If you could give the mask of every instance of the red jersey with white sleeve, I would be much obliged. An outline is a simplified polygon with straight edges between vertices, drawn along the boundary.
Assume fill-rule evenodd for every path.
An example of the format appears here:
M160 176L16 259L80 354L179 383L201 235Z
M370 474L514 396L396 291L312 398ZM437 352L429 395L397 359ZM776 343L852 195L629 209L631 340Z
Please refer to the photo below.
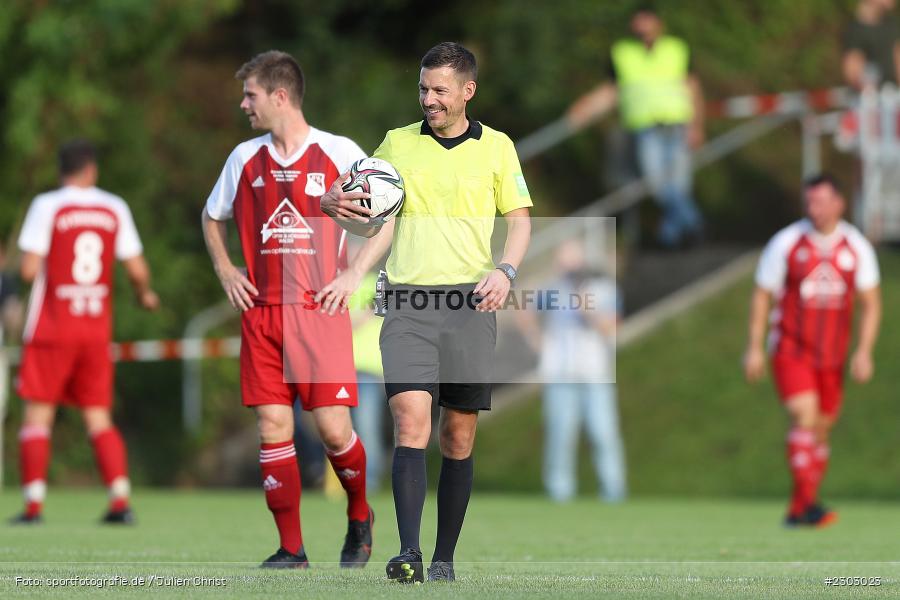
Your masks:
M320 198L340 175L348 170L353 162L366 156L351 139L311 128L304 144L291 157L283 158L276 153L270 134L239 144L230 156L206 203L207 213L215 220L235 219L249 279L260 293L254 299L255 305L274 305L308 303L311 298L309 292L319 291L347 266L346 232L320 210Z
M818 369L842 368L849 348L855 294L879 286L880 277L876 254L871 244L855 227L842 220L830 235L819 234L808 219L803 219L778 232L764 249L756 274L756 285L774 294L777 300L770 319L769 348L776 358L780 356L798 359Z
M121 198L95 187L84 188L68 186L36 196L27 213L18 241L19 249L44 257L44 264L32 287L23 338L26 344L69 345L87 343L108 343L112 335L112 286L114 261L132 258L142 253L142 246L129 208Z

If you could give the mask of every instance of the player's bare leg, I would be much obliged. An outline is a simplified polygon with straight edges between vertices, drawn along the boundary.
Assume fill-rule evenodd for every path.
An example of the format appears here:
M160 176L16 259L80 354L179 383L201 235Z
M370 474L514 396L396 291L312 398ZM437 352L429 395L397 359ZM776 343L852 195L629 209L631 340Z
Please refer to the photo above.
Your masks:
M55 404L26 400L23 421L19 434L20 478L22 482L25 505L24 512L13 518L10 523L27 524L40 523L43 505L46 495L47 485L46 480L51 448L50 438L57 408Z
M419 538L422 512L426 495L426 474L425 451L431 432L431 417L432 395L426 391L414 390L396 394L390 398L389 404L393 415L395 446L392 469L392 486L401 547L400 554L391 559L386 567L387 578L404 583L419 583L424 581L424 572Z
M135 520L129 505L130 483L127 466L127 453L124 441L118 429L113 423L110 410L104 407L89 407L82 410L83 421L92 445L97 465L109 493L109 508L101 522L112 524L131 524Z
M280 539L280 548L262 563L263 568L306 568L309 564L303 548L300 521L300 506L301 482L293 439L294 429L293 407L288 405L269 404L255 407L260 443L260 462L263 487L265 491L267 505L274 518Z
M836 521L836 513L824 510L817 502L817 494L820 477L816 458L817 440L817 430L821 417L818 394L811 390L796 394L786 400L785 404L791 419L791 427L787 441L787 457L793 481L793 491L786 521L787 525L805 525L824 526Z
M428 581L455 581L453 559L456 545L461 531L472 489L473 475L473 462L471 454L474 444L478 415L478 411L467 411L445 408L441 410L440 429L440 447L442 455L442 465L438 487L437 536L431 565L428 570Z
M326 454L337 476L348 496L347 514L348 518L348 528L340 558L340 567L351 568L361 568L366 565L371 555L372 545L372 526L374 522L374 514L368 504L366 496L366 454L362 442L353 429L349 406L323 406L311 410L318 431L326 450Z

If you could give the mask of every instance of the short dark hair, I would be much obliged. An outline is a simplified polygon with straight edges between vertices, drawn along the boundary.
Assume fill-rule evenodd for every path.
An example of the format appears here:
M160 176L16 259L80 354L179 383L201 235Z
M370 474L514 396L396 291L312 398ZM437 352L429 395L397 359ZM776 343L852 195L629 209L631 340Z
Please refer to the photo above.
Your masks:
M631 12L632 17L638 14L644 13L651 14L655 16L659 17L658 10L655 3L650 1L646 1L638 3Z
M291 55L281 51L272 50L256 55L236 72L235 77L243 82L251 77L255 77L258 84L270 94L279 88L283 88L287 91L291 102L295 107L300 108L305 92L305 78L301 67Z
M842 195L842 188L839 181L830 173L823 172L815 174L804 179L803 185L803 189L806 190L823 185L828 185L832 187L832 189L840 195Z
M443 67L450 67L460 74L464 75L470 80L475 81L477 77L477 65L475 57L472 52L456 42L442 42L433 47L422 57L421 68L431 69Z
M76 174L80 172L87 166L91 164L96 164L97 154L94 144L88 140L84 139L74 139L63 144L58 151L58 163L60 175L64 177Z

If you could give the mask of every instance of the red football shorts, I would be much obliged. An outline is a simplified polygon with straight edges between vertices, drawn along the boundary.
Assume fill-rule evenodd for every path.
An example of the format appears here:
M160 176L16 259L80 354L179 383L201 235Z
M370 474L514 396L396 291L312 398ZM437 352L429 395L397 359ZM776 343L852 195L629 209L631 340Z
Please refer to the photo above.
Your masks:
M57 404L62 403L81 408L95 407L112 408L114 370L108 341L60 345L25 345L16 388L18 395L25 400Z
M336 405L357 406L356 376L353 357L351 324L348 313L331 315L303 308L300 304L287 305L257 306L243 313L241 334L240 367L242 401L245 406L272 404L292 405L299 396L304 410Z
M782 403L786 402L789 398L801 393L812 391L817 393L819 400L819 408L822 413L831 416L837 416L840 410L843 394L843 367L820 369L813 366L812 361L785 355L774 355L772 361L772 366L775 383Z

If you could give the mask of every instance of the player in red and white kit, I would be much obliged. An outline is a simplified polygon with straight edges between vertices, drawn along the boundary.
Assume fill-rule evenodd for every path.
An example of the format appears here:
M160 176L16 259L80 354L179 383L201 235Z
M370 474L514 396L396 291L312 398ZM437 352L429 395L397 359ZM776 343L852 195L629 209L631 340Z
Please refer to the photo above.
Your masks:
M203 230L214 268L232 305L242 312L241 385L243 404L255 409L261 443L260 456L262 484L280 536L280 548L260 566L273 568L309 566L302 542L299 512L301 485L293 438L294 430L293 404L298 396L304 410L311 411L329 459L348 496L348 529L340 561L343 567L364 567L371 553L373 515L365 495L365 449L352 427L349 408L358 403L349 314L341 310L364 274L347 263L345 232L319 209L319 199L351 164L365 155L353 141L308 126L303 113L304 76L298 64L289 54L273 51L260 54L240 68L235 77L243 81L244 98L241 105L254 129L269 130L267 135L239 144L229 157L203 211ZM235 218L246 269L233 265L225 246L226 220ZM357 258L366 260L376 250L373 239L363 246ZM341 194L344 199L365 198L365 193Z
M842 400L845 363L849 349L855 299L861 304L857 348L850 358L850 374L858 382L868 381L875 371L872 354L877 335L881 312L878 263L873 247L856 228L842 220L845 202L834 180L825 174L807 180L804 189L807 218L790 225L775 235L764 250L756 274L756 285L751 304L749 341L744 366L746 378L751 382L760 379L765 371L766 357L763 347L770 302L774 297L776 304L770 319L769 347L776 389L790 416L791 426L787 440L787 458L793 481L793 491L786 519L788 525L826 526L836 520L836 514L818 503L818 490L829 461L829 434L838 416Z
M70 404L80 408L102 478L110 491L110 506L102 521L109 523L130 523L134 519L129 506L129 484L125 444L111 417L114 369L111 359L113 267L116 259L123 263L140 305L152 311L160 300L150 287L150 275L130 210L122 199L96 187L98 171L95 148L88 141L76 140L62 147L59 153L61 188L35 197L29 209L18 240L22 255L21 275L24 282L33 282L24 332L23 356L16 391L25 401L24 421L19 436L21 477L26 504L24 512L13 520L18 523L39 523L45 495L51 431L59 403Z

